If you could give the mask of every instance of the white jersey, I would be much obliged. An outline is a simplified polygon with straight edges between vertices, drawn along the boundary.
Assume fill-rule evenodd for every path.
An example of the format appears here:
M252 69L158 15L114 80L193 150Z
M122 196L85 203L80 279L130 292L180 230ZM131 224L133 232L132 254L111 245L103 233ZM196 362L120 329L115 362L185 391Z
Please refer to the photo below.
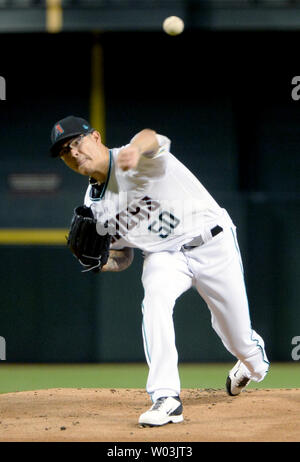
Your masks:
M116 249L127 247L138 248L145 252L176 251L196 237L200 236L208 223L214 224L223 213L224 209L220 207L200 182L177 158L170 153L170 141L166 136L156 135L159 142L159 149L155 156L149 157L142 155L136 168L124 172L116 164L119 151L123 148L115 148L110 150L110 164L107 180L101 189L93 184L88 186L85 197L85 205L91 206L98 223L97 228L99 235L108 232L114 236L111 248Z

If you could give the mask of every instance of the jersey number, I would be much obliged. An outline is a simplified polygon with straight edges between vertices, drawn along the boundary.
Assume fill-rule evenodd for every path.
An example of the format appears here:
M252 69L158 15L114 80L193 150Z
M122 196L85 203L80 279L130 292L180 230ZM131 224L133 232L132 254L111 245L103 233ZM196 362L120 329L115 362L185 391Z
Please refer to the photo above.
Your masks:
M181 221L169 212L165 211L164 211L160 213L158 221L156 219L148 228L148 230L152 232L157 233L163 239L167 237L171 234L172 230L176 228L180 222Z

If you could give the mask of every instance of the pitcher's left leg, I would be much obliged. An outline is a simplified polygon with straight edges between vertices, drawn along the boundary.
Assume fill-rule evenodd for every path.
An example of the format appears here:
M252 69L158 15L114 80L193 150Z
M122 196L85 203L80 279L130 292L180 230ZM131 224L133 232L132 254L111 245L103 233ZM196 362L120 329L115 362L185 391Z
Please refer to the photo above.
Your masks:
M252 329L247 296L244 279L243 269L234 227L226 227L222 233L201 247L191 252L190 259L196 279L196 288L207 304L211 312L212 326L221 339L225 347L246 366L249 378L257 382L263 380L269 368L269 362L267 358L263 339Z

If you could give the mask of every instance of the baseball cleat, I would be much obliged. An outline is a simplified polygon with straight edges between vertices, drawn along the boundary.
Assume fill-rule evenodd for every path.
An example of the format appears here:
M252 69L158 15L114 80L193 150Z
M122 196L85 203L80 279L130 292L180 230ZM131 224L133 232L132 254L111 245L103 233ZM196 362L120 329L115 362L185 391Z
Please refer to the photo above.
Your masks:
M183 409L181 401L177 395L173 397L162 397L157 400L152 406L149 410L142 414L139 419L139 424L144 427L147 426L161 426L170 423L178 423L183 421L182 409Z
M250 382L252 380L250 380L244 367L242 362L238 361L236 364L230 371L226 381L226 387L227 393L231 396L235 396L240 394L246 387Z

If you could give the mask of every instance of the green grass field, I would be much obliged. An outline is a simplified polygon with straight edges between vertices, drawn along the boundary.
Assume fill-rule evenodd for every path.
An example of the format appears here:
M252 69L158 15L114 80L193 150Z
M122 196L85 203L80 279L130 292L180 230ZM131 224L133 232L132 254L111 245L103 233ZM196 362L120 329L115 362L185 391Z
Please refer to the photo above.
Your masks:
M56 364L9 364L1 362L0 367L0 393L55 388L145 388L148 370L145 364ZM187 363L179 366L182 388L223 388L228 371L235 363L202 364L191 364ZM272 364L268 374L264 381L260 383L251 382L248 388L300 388L300 364L296 362L276 363Z

